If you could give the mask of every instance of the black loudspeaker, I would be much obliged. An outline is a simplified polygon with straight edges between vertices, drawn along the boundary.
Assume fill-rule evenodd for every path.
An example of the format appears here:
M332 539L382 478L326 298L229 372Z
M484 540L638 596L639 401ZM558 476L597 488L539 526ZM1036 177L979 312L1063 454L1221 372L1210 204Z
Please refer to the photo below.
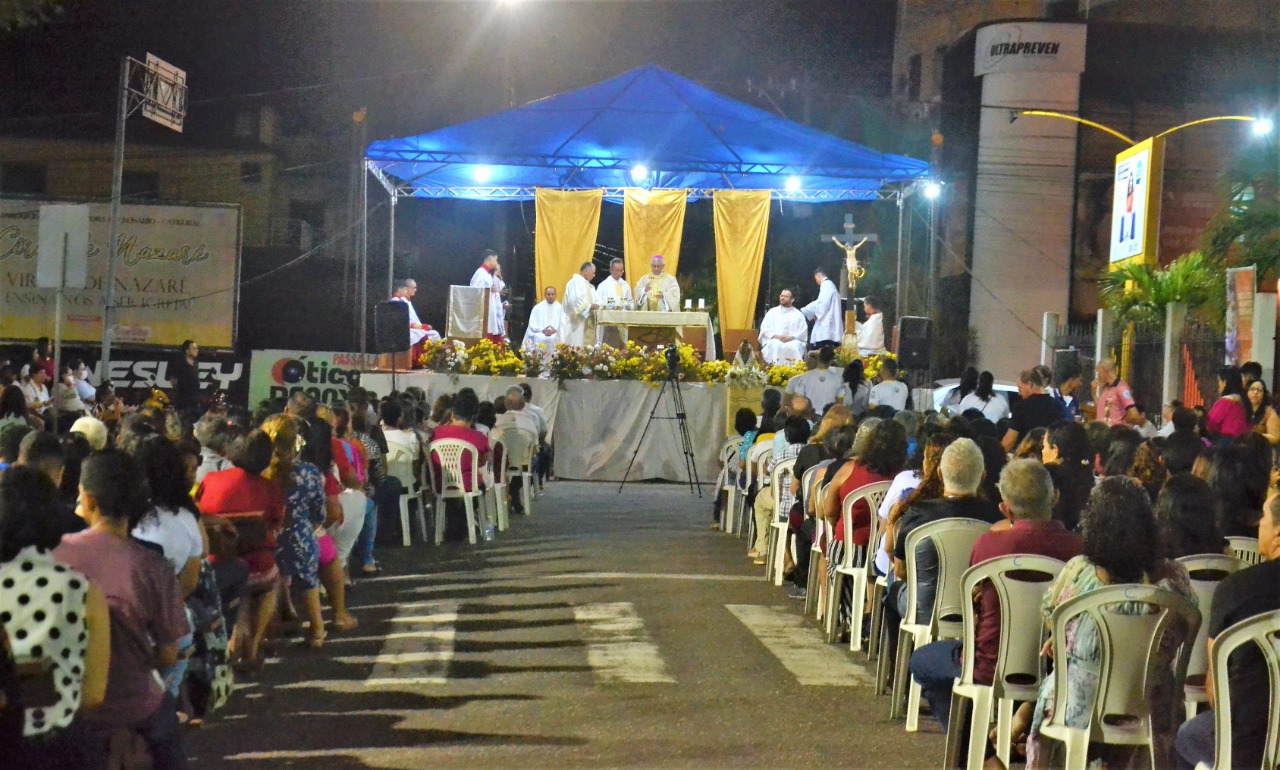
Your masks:
M896 329L898 366L899 370L928 370L931 366L932 334L931 318L906 316L898 319Z
M409 309L407 303L390 300L377 303L375 307L374 324L374 343L372 353L397 353L407 351L411 348L409 330Z

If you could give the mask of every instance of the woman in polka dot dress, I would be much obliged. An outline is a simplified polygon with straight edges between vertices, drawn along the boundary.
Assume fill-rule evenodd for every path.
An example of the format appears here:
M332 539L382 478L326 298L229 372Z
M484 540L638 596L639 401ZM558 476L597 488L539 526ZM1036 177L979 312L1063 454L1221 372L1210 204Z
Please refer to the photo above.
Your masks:
M34 469L19 465L7 471L0 482L0 622L9 638L16 661L32 667L48 666L56 702L24 709L25 766L85 766L98 759L81 753L88 747L76 737L82 725L72 726L78 712L90 712L101 704L105 695L110 644L110 626L105 596L82 575L56 562L51 552L61 538L55 514L57 490L52 481Z

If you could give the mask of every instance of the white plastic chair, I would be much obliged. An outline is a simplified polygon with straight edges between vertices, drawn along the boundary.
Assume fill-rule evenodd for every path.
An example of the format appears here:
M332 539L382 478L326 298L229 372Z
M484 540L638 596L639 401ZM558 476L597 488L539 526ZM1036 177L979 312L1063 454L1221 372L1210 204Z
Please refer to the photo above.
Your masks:
M1056 698L1065 699L1070 691L1067 679L1070 666L1067 645L1067 624L1085 614L1097 625L1100 649L1097 663L1098 685L1088 709L1088 725L1082 728L1065 725L1065 713L1079 711L1059 700L1051 716L1042 723L1039 734L1065 744L1065 769L1082 770L1087 766L1089 744L1146 746L1153 767L1164 763L1155 756L1151 723L1151 704L1147 688L1148 674L1161 664L1157 658L1164 634L1180 631L1185 635L1173 665L1174 687L1181 687L1201 616L1192 603L1177 593L1149 585L1122 584L1095 589L1065 602L1055 610L1051 619ZM1146 605L1154 611L1140 612L1135 605Z
M461 499L465 507L469 542L474 545L477 541L477 531L483 531L487 521L483 492L480 485L479 451L472 444L458 439L441 439L429 443L427 461L434 466L437 458L440 464L438 473L433 470L429 475L436 504L435 541L442 544L445 524L445 499ZM464 480L462 461L463 455L470 456L470 471Z
M791 483L795 459L791 458L777 463L770 475L770 493L772 497L774 512L768 539L768 553L766 559L766 580L773 582L775 586L781 586L788 538L788 512L781 510L782 485Z
M403 544L406 548L411 545L409 501L416 497L415 486L416 480L413 455L402 446L393 444L389 448L386 459L388 476L396 479L400 485L398 500ZM417 516L421 538L424 543L428 540L425 512L421 501L418 503Z
M1248 565L1262 564L1263 558L1260 552L1257 537L1227 537L1232 556L1244 562Z
M827 642L833 642L841 629L837 629L839 610L838 606L845 578L851 580L850 635L850 651L862 650L862 634L870 564L874 561L868 557L879 538L880 519L876 511L893 482L884 481L865 485L854 490L843 502L841 511L844 542L842 561L835 569L827 589L826 616ZM868 546L856 548L852 542L851 516L853 506L860 500L865 500L870 510L870 524Z
M765 475L764 466L772 449L771 442L765 441L751 446L747 451L746 460L746 489L748 493ZM754 515L748 508L746 504L747 495L742 495L743 503L740 507L735 533L741 535L745 532L749 540L754 542Z
M955 767L959 758L964 721L961 709L965 701L972 705L966 762L967 770L980 770L983 766L988 729L994 714L997 725L996 753L1008 768L1011 743L1011 727L1015 701L1035 701L1044 675L1044 659L1039 655L1043 644L1043 624L1030 619L1038 618L1044 594L1065 565L1059 560L1039 555L1017 554L992 559L969 568L962 576L962 594L973 597L975 586L990 580L999 600L1000 642L991 685L974 682L976 619L973 602L963 603L963 641L962 672L953 685L944 767ZM1044 579L1031 581L1032 574Z
M761 444L752 444L746 451L746 486L742 487L745 491L739 495L739 504L735 513L737 521L732 533L740 537L745 534L749 539L755 530L755 518L746 505L746 499L751 489L763 474L763 470L760 466L760 459L768 460L768 454L773 452L773 445L763 440Z
M726 496L724 505L721 509L719 525L722 532L731 532L735 522L738 491L737 486L739 449L743 440L743 436L734 436L726 440L720 450L718 457L721 467L717 482L717 490L724 492Z
M509 529L509 508L508 493L510 478L510 472L505 462L499 462L496 458L504 458L509 451L501 431L491 430L489 437L492 465L493 484L491 489L493 506L496 517L496 529L501 532Z
M905 546L906 551L907 613L900 625L890 714L896 718L902 705L902 696L906 695L906 731L917 731L921 688L910 675L908 669L911 652L934 640L959 638L962 632L963 605L971 600L969 595L962 594L961 574L967 567L974 542L991 527L991 523L967 518L946 518L919 526L907 535ZM917 617L917 549L927 540L931 542L938 556L938 570L935 597L930 618Z
M532 515L534 496L533 463L538 447L538 440L536 435L529 431L518 427L509 425L501 429L491 432L490 441L496 435L505 448L502 454L503 476L509 481L513 473L522 479L521 500L525 515Z
M1234 557L1217 554L1201 554L1177 559L1186 568L1203 619L1211 616L1214 595L1222 581L1231 574L1247 567L1246 563ZM1209 666L1207 646L1208 623L1202 623L1197 638L1193 644L1186 673L1186 681L1184 685L1186 716L1188 720L1196 715L1198 704L1208 702L1205 686L1205 675Z
M1246 644L1257 644L1268 670L1271 689L1267 722L1269 726L1264 746L1262 767L1273 768L1280 766L1280 671L1280 610L1262 614L1237 623L1224 630L1216 637L1211 662L1214 686L1215 756L1213 770L1224 770L1235 767L1232 760L1232 718L1228 661L1231 654ZM1211 770L1205 763L1199 763L1196 770Z

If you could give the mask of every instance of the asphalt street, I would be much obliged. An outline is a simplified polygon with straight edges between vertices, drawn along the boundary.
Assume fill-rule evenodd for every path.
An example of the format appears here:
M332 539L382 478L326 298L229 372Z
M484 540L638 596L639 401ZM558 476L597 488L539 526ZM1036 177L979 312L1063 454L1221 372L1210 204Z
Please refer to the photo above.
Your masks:
M214 768L507 768L934 767L942 760L943 737L926 716L913 736L887 717L887 699L874 696L864 655L822 643L819 628L803 616L803 605L762 579L762 569L745 558L747 542L710 529L710 502L677 485L629 484L620 495L614 484L555 482L537 502L532 516L513 518L512 527L488 544L381 549L382 576L360 581L348 598L362 625L347 634L332 634L321 651L290 645L253 681L240 683L226 707L188 735L194 766Z

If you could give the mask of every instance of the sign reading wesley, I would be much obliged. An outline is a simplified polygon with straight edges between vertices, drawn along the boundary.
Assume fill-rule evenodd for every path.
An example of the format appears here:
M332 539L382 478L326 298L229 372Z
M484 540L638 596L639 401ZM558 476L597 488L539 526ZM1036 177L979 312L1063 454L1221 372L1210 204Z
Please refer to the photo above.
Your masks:
M200 206L126 205L121 208L120 234L117 249L116 296L118 304L113 339L116 343L178 346L184 339L194 339L207 348L233 347L239 258L239 206ZM56 291L38 287L36 277L41 201L0 200L0 338L25 340L53 334ZM66 341L94 341L101 340L107 266L102 247L108 237L109 204L89 204L90 216L87 287L66 292L63 334Z

